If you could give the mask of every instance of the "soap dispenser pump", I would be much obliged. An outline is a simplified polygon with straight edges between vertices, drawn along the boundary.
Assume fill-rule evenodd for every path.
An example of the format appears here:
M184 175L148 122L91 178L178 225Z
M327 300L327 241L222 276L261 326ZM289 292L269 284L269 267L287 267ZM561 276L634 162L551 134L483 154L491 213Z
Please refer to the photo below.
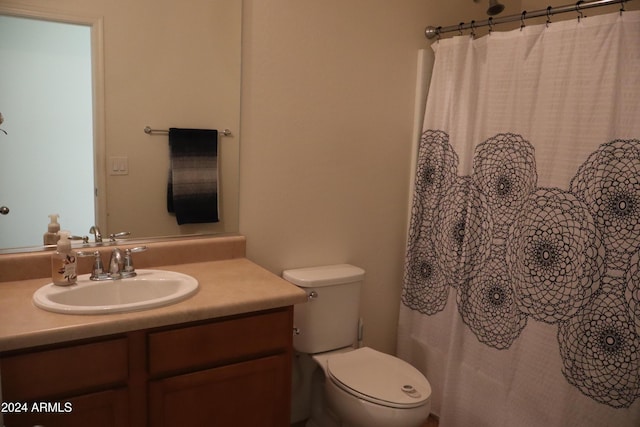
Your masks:
M47 232L43 236L43 241L44 245L56 245L60 237L58 233L60 229L60 226L58 222L59 214L49 214L50 221Z
M77 280L77 275L76 271L77 267L77 254L72 250L71 243L69 239L70 233L66 231L59 232L60 238L57 244L57 250L52 256L52 280L55 285L66 286L75 284Z

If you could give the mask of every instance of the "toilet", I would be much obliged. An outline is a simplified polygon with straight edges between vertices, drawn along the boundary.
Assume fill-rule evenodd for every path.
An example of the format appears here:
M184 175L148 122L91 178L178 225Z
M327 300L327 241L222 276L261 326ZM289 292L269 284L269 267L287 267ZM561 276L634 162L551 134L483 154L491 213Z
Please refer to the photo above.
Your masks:
M295 333L292 344L295 348L292 423L307 419L306 427L422 427L428 418L431 405L431 388L427 379L415 368L403 360L367 347L356 348L362 331L359 319L360 288L365 274L363 269L347 264L285 270L282 277L306 291L309 301L294 307L294 321Z

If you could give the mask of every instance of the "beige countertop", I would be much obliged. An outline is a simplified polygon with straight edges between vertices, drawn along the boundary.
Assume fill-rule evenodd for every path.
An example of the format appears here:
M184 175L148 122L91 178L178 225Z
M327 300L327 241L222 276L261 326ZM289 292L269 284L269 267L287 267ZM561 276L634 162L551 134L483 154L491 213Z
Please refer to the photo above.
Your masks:
M0 352L80 339L120 333L149 328L251 312L302 303L307 300L305 292L245 258L235 258L224 260L200 262L154 267L158 269L175 271L194 276L200 284L196 294L184 301L168 306L138 312L98 315L76 315L52 313L38 308L32 303L32 295L40 287L50 282L50 278L0 282Z

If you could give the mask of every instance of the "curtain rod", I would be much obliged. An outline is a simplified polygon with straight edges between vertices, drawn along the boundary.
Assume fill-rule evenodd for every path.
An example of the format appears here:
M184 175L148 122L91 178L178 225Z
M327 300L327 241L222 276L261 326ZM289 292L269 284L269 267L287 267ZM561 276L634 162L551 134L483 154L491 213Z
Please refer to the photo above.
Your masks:
M545 9L538 10L530 12L524 11L520 14L510 15L498 18L491 17L486 20L478 21L472 21L468 23L461 22L460 24L446 27L440 27L428 26L425 30L425 36L429 39L436 37L443 33L471 29L473 34L474 29L479 27L496 25L521 20L524 27L524 20L527 19L546 16L549 19L552 15L557 14L571 12L578 13L580 18L582 15L581 10L604 6L618 3L621 4L621 12L624 11L624 3L632 0L598 0L594 1L579 1L575 4L555 7L550 6Z

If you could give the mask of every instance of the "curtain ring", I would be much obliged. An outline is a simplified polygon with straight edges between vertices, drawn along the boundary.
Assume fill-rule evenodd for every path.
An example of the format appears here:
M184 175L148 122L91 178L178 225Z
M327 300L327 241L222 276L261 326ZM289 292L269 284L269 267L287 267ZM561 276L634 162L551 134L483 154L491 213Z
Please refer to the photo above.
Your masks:
M581 22L581 19L584 18L584 15L582 11L580 5L585 1L581 0L580 0L576 3L575 8L576 12L579 14L577 20L578 18L578 22Z
M525 26L526 26L524 20L525 22L526 16L526 10L521 13L521 22L520 31L522 31Z
M441 39L441 31L442 27L440 26L436 28L435 32L436 32L437 41L438 43Z
M625 4L627 0L621 0L620 3L621 3L620 14L622 17L623 12L627 11L625 9Z
M464 22L460 22L458 27L459 35L461 36L463 35L462 28L464 24Z
M551 24L551 13L552 7L550 6L548 6L546 10L547 21L546 22L546 26L548 29L550 22Z
M489 34L490 35L492 33L493 29L493 18L492 16L488 18Z
M470 36L473 38L475 38L476 35L475 30L475 20L472 20L470 26L471 31Z

